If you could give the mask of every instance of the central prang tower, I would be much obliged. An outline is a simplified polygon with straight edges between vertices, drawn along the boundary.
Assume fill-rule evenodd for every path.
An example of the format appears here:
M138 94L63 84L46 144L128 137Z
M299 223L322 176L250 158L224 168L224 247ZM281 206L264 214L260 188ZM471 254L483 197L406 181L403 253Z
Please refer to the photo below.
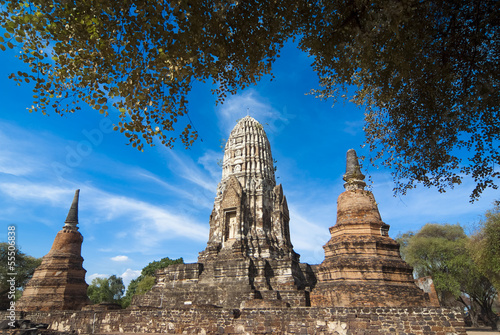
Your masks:
M216 259L221 252L225 255L231 254L235 257L247 257L255 259L285 259L298 261L298 255L293 251L293 247L290 241L289 224L289 214L286 200L281 185L276 186L273 160L269 142L261 124L251 117L247 116L238 122L232 131L225 147L222 171L222 179L218 186L214 207L210 219L210 231L208 244L206 250L200 254L200 263Z
M224 152L222 178L218 186L213 210L210 216L210 230L206 249L199 254L198 263L172 265L156 272L156 284L151 291L142 296L134 296L132 305L139 307L175 308L187 305L212 305L230 308L261 307L310 306L309 292L315 283L315 275L309 265L299 263L299 255L294 252L290 239L289 224L289 213L285 196L281 185L276 186L273 162L270 145L262 125L249 115L238 122L232 131L226 144Z

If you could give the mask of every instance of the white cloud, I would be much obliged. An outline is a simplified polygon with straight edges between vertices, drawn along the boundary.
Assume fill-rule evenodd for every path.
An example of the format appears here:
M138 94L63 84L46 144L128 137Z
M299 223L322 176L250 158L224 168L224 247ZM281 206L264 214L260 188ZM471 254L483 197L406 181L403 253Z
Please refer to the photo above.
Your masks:
M128 232L124 231L119 231L121 232L117 232L115 236L120 239L122 239L128 236Z
M180 187L178 187L166 182L159 177L151 173L147 172L142 172L140 176L153 181L156 185L160 186L178 196L191 201L193 205L198 206L196 207L212 208L212 200L215 195L215 182L213 185L205 183L203 184L208 187L201 192L199 191L194 192L192 188L190 192ZM182 174L186 173L185 169Z
M75 189L67 187L57 187L44 184L30 183L24 181L21 183L17 182L17 183L12 182L8 183L0 183L0 191L4 193L12 198L20 200L33 200L40 203L50 203L57 206L69 206L70 202L74 195Z
M416 189L408 191L406 195L394 197L393 189L394 185L390 174L386 173L372 173L372 178L374 182L372 191L374 195L378 205L382 220L391 226L390 235L394 237L400 232L405 232L409 230L418 230L427 223L448 223L452 224L459 223L464 226L470 225L479 220L478 213L483 213L492 207L492 202L498 196L494 190L486 189L478 201L472 204L469 201L470 191L474 188L473 181L468 178L464 178L463 184L447 191L446 193L440 193L434 188L427 188L419 184Z
M91 283L93 279L98 278L106 278L110 276L111 275L105 274L93 273L95 274L89 275L87 276L86 280L87 284L89 284Z
M121 277L123 280L125 287L129 287L128 286L131 280L135 279L141 274L141 270L133 270L129 268L121 275Z
M170 209L165 206L157 206L134 198L112 194L93 187L81 186L79 209L91 220L83 223L88 224L92 222L101 223L110 222L114 223L119 221L122 230L130 232L135 239L131 245L138 250L144 251L152 249L163 241L179 238L195 241L206 241L208 234L207 225L198 223L193 217L195 213L183 212L177 209ZM42 205L49 202L54 206L69 208L75 189L49 186L44 184L31 183L27 184L22 181L18 183L0 183L0 191L17 200L22 201L30 200L31 205ZM82 224L82 218L80 218L80 227Z
M345 127L343 130L344 132L354 136L358 135L363 132L363 128L365 124L365 121L363 120L360 120L356 121L345 121Z
M0 148L0 173L10 174L16 176L25 176L41 170L41 164L37 157L41 157L44 155L40 152L44 147L44 139L36 137L29 132L11 124L0 121L0 142L2 145Z
M193 221L188 213L179 213L138 200L122 196L118 196L101 192L97 192L93 205L100 214L103 217L108 221L114 221L126 219L133 227L132 231L137 240L135 244L150 247L157 244L161 241L180 237L188 239L202 241L206 240L208 233L206 227Z
M170 184L163 180L159 177L153 174L148 171L142 171L136 175L152 180L155 184L156 184L170 191L183 197L189 197L190 192L188 192L180 188Z
M142 271L141 270L137 270L127 269L120 277L124 278L123 279L123 282L129 282L133 279L135 279L140 276Z
M213 178L209 175L202 169L190 158L184 155L180 154L166 148L165 151L169 157L169 168L175 173L181 177L191 182L209 192L213 195L215 195L217 184L218 181Z
M124 255L118 255L114 257L111 257L111 260L117 262L124 262L129 261L129 257Z
M198 159L198 163L203 165L204 169L208 171L214 180L221 180L222 170L220 163L223 158L223 151L217 152L212 150L208 150Z
M290 207L290 224L291 240L295 251L300 251L308 253L306 257L302 257L301 261L313 264L320 264L324 258L324 251L322 247L328 240L330 235L328 229L314 222L322 222L316 217L312 217L306 213L301 213L294 207Z
M285 126L293 116L288 114L285 107L281 113L270 105L270 104L253 89L249 89L239 94L233 95L227 98L220 108L216 109L216 112L219 119L219 127L223 133L228 135L235 125L237 120L249 115L253 117L261 123L268 130L272 132L277 132Z
M34 166L36 164L27 164L26 160L20 162L15 155L11 153L1 149L0 154L0 173L11 174L17 176L22 176L27 175L35 171ZM4 143L1 137L0 138L0 143Z

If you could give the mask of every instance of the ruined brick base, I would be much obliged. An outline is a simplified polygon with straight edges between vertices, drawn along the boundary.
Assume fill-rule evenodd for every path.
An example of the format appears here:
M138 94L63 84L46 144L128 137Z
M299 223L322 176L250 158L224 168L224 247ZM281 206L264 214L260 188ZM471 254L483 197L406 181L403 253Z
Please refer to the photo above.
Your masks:
M51 249L49 253L43 257L41 265L35 269L33 276L24 289L23 296L15 305L18 310L48 311L53 310L78 310L91 303L86 293L88 286L85 281L86 270L82 267L83 259L81 256L81 247L83 240L82 235L76 230L63 228L56 236Z
M357 308L317 308L313 307L242 309L199 308L186 309L154 310L89 311L71 312L29 312L21 316L34 322L50 323L49 329L65 332L74 330L81 334L104 333L146 333L187 334L330 334L348 335L403 334L447 335L466 335L462 313L457 309L433 308L391 308L387 307Z
M235 258L229 259L212 261L207 263L181 264L172 265L156 272L156 285L148 293L141 295L135 295L132 300L131 306L138 309L162 308L167 309L183 308L187 305L211 305L226 308L251 308L264 306L301 307L310 306L309 295L309 288L314 282L314 276L313 271L309 265L290 260L262 260L247 258Z

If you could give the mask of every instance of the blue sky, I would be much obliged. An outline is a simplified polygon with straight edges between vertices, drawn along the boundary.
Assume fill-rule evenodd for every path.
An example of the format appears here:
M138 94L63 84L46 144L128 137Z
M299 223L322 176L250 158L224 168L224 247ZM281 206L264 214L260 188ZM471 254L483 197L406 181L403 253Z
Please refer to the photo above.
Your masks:
M80 190L79 228L84 237L82 251L88 284L95 276L116 274L123 277L126 283L137 276L142 268L152 261L167 257L174 258L183 257L186 262L195 262L199 252L205 248L208 237L208 221L221 171L216 162L222 158L221 140L226 139L238 119L248 114L262 123L270 141L273 157L277 162L277 183L282 183L290 210L291 240L304 263L317 264L323 260L323 246L329 238L328 228L336 223L336 199L342 190L346 151L354 147L360 156L370 154L360 147L363 143L363 110L350 103L322 101L304 93L317 86L317 78L310 66L312 59L288 43L274 68L275 79L263 78L259 84L228 98L223 105L216 106L208 84L196 84L190 98L190 116L201 138L188 151L179 145L173 151L158 145L140 152L128 145L125 136L111 130L111 124L117 120L113 112L106 118L89 108L68 116L31 114L26 111L32 102L30 85L18 87L7 75L23 66L14 56L16 50L1 51L0 90L2 104L0 108L0 221L2 225L1 242L7 239L7 225L17 225L17 242L23 252L36 257L47 254L57 233L62 228L76 188ZM373 179L373 190L383 220L391 226L390 237L409 230L417 230L428 222L459 223L471 228L498 197L498 193L488 189L479 201L469 204L469 195L474 186L469 178L459 187L444 194L420 186L403 197L393 197L390 171L369 167L363 171Z

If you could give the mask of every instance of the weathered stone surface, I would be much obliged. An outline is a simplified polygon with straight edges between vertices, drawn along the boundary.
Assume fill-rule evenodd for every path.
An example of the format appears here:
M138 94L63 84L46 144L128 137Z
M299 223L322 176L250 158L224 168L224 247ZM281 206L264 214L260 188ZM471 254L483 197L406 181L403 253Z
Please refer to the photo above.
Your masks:
M276 185L270 144L261 124L248 116L238 122L232 131L226 144L223 163L222 179L218 186L213 210L210 217L210 231L206 249L200 253L197 264L177 265L157 272L157 283L148 294L134 297L132 304L135 308L154 307L166 308L181 307L187 304L224 306L230 308L239 308L242 303L254 299L260 299L253 305L284 306L309 306L309 290L314 284L314 274L307 265L299 263L299 255L295 253L290 239L288 206L281 185Z
M324 247L325 253L325 259L316 269L317 278L318 282L311 294L311 305L316 306L421 306L429 306L433 305L426 294L415 285L411 267L400 258L398 243L388 236L389 225L385 224L382 220L372 193L364 189L364 177L360 172L355 151L348 150L346 173L344 177L346 191L339 196L337 203L337 222L330 230L331 238Z
M81 334L124 333L208 334L280 334L369 335L380 334L466 335L462 314L459 309L430 308L390 308L386 307L360 308L275 307L261 308L235 309L216 308L209 306L196 306L196 308L141 310L103 311L81 311L76 313L58 312L35 312L25 313L24 318L37 322L50 323L50 330L67 331L74 330ZM5 316L0 312L0 317Z
M428 276L429 277L424 277L416 279L415 281L416 285L426 293L429 295L430 300L431 304L435 306L440 306L438 297L433 281L432 277Z
M349 149L347 153L346 162L346 172L343 178L345 182L344 186L347 191L359 189L363 190L366 185L364 181L365 177L361 172L360 166L358 160L357 155L354 149Z
M294 251L290 240L289 225L289 214L286 200L281 185L276 186L273 161L269 142L261 124L251 117L247 116L239 121L232 131L226 144L223 163L222 179L219 183L212 213L210 219L210 232L206 250L200 253L199 262L204 263L218 257L219 252L234 249L238 255L255 259L299 259Z
M81 246L83 241L83 237L78 231L78 204L79 190L77 190L71 207L63 229L57 234L50 251L43 259L41 264L35 271L32 278L25 287L22 298L16 303L17 309L27 311L78 310L90 303L87 293L87 285L85 281L85 277L86 271L82 268L83 260L81 256Z
M50 324L50 330L83 334L106 333L224 334L339 334L346 335L391 334L466 335L461 310L430 307L438 303L432 299L432 285L428 280L419 283L431 297L418 288L413 281L412 270L400 257L398 244L388 236L389 226L382 221L372 193L364 190L364 183L355 152L349 150L345 178L346 191L339 196L337 222L330 230L331 240L324 246L325 260L319 265L299 264L299 255L293 251L288 226L289 217L286 200L281 185L275 185L269 144L260 124L248 117L240 121L233 131L226 147L223 176L210 219L210 234L206 249L200 253L198 263L174 265L156 272L157 282L150 293L133 298L132 308L125 310L112 310L115 306L89 306L79 311L56 311L80 309L87 301L80 249L83 238L77 231L78 209L74 202L62 231L57 236L51 250L29 284L17 310L25 310L17 317ZM0 312L0 318L9 314Z

